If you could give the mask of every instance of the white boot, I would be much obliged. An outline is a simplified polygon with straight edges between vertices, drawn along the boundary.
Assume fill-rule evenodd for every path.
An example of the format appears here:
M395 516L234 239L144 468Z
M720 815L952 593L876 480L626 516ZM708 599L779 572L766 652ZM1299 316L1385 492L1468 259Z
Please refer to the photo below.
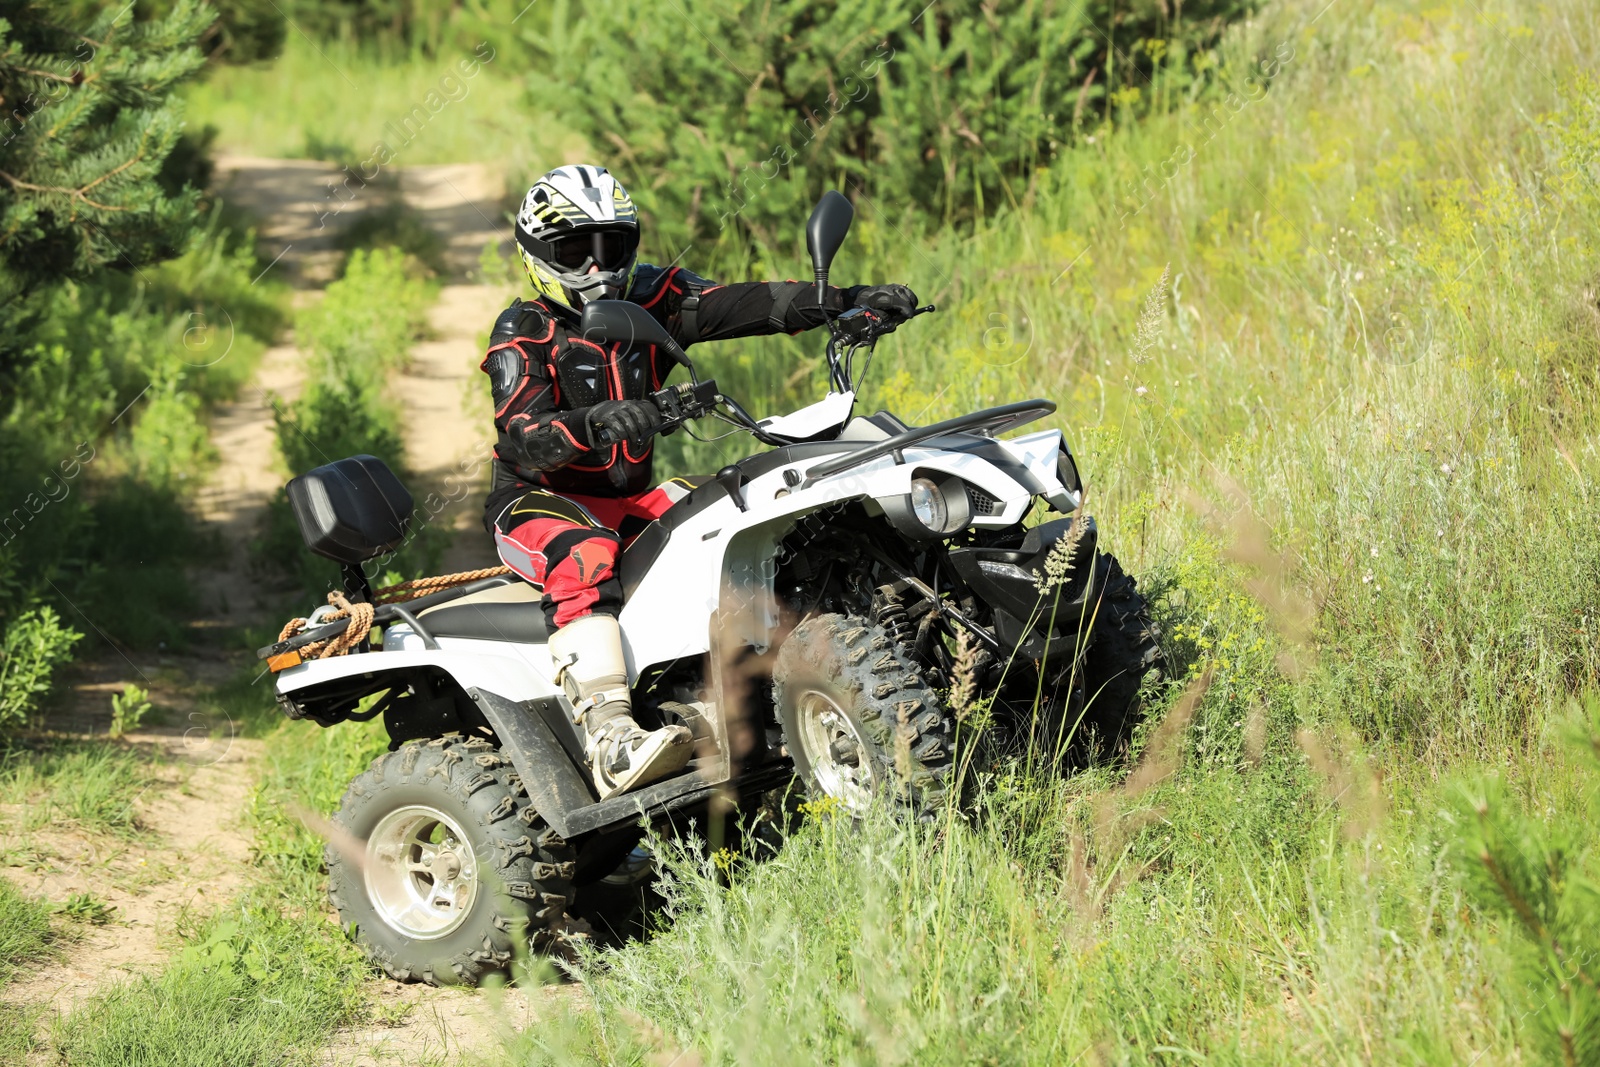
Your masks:
M693 756L692 733L682 726L671 726L647 732L637 725L631 714L631 700L619 624L612 616L594 614L577 619L552 633L547 643L557 673L556 678L573 701L575 720L583 726L586 737L585 751L602 801L681 770Z

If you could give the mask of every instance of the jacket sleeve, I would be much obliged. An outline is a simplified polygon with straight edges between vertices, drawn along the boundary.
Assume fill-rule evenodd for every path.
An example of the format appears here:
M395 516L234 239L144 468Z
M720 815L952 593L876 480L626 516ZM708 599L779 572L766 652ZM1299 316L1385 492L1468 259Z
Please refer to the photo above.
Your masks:
M781 333L794 333L825 324L824 306L818 303L814 284L796 281L735 283L721 286L680 267L664 268L641 265L631 298L649 309L684 348L696 342ZM827 287L825 309L831 316L840 313L849 303L851 290Z
M738 337L798 332L823 325L829 316L837 316L847 305L847 291L830 286L825 289L824 303L819 304L814 282L785 281L737 283L705 289L699 293L695 341L719 340Z
M506 458L529 470L550 471L566 466L591 448L586 419L587 408L560 410L560 388L553 376L553 367L545 360L554 332L554 322L531 306L514 304L497 319L481 369L490 377L495 410L494 419L503 447L508 445L514 454Z

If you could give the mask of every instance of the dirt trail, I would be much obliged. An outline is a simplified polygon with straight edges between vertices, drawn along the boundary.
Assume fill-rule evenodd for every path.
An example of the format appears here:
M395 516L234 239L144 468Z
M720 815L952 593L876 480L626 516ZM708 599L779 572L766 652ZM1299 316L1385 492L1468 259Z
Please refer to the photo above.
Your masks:
M142 834L125 843L57 833L50 840L52 854L27 868L6 871L24 890L58 901L86 892L116 909L105 925L89 926L65 957L10 986L6 998L65 1011L112 981L159 970L176 945L175 922L187 910L210 912L239 891L250 877L250 839L243 822L263 744L234 736L231 724L205 722L196 698L239 667L213 649L203 655L124 655L114 650L78 666L72 695L50 725L61 733L105 734L111 696L131 682L145 687L174 724L130 735L130 741L161 756L155 781L135 802ZM444 239L446 274L430 317L431 333L390 386L403 414L413 493L434 521L458 531L442 565L448 571L493 563L493 549L478 523L486 481L491 411L477 368L487 330L512 293L502 286L477 284L478 261L486 242L505 242L503 182L485 166L466 165L404 168L394 178L400 196ZM284 481L275 446L274 409L297 396L304 380L303 355L289 337L265 353L253 379L236 400L215 409L210 428L220 460L195 498L197 514L219 535L223 551L192 572L204 611L196 626L202 631L276 623L275 592L257 587L247 564L264 508ZM225 198L260 219L259 243L271 271L292 285L297 309L318 300L339 263L336 234L382 200L377 189L347 201L327 188L342 175L331 163L230 156L217 161L217 183ZM374 980L378 1022L339 1035L323 1057L328 1064L412 1063L496 1047L505 1026L526 1026L539 995L513 991L496 998Z
M395 1067L438 1062L475 1062L470 1052L488 1053L498 1049L510 1034L520 1032L537 1022L541 1013L548 1011L553 999L576 1003L582 998L582 987L574 985L548 986L529 991L518 988L476 991L408 985L380 979L374 996L377 1022L339 1033L318 1061L330 1067Z
M53 859L42 869L12 869L6 873L23 891L60 902L83 892L114 909L107 924L81 926L82 939L68 947L64 959L37 969L7 989L7 999L64 1013L108 983L159 970L175 945L174 924L185 911L213 912L245 884L250 860L250 839L242 823L262 742L238 738L224 739L197 759L195 748L177 727L128 735L132 744L156 749L168 758L157 781L135 801L138 823L145 832L136 842L118 843L74 833L52 834Z
M412 491L432 523L441 523L456 533L441 565L442 572L469 569L495 563L493 548L478 522L486 482L492 414L477 366L489 328L512 294L505 287L477 284L479 261L486 244L507 245L503 181L492 169L476 164L405 167L382 178L394 188L341 186L345 173L331 163L224 156L217 161L217 180L225 198L260 219L258 237L263 257L276 258L273 269L298 289L297 302L313 299L333 276L340 256L334 245L340 231L396 194L443 240L444 275L438 302L429 310L430 337L415 346L409 365L391 381L391 391L401 409ZM290 344L270 350L252 387L214 421L214 438L223 454L221 466L208 488L206 516L230 528L230 543L243 544L259 510L283 481L272 450L273 421L268 393L291 399L300 384L300 353Z

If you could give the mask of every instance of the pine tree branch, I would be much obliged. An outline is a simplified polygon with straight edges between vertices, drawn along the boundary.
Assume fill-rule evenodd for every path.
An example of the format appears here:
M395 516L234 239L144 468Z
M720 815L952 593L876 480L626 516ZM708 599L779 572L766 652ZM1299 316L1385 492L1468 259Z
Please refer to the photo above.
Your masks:
M21 180L7 172L0 170L0 177L11 184L13 188L49 193L64 194L99 210L124 212L131 209L127 206L119 206L103 204L90 199L86 194L87 189L137 161L137 159L131 159L122 165L81 189L55 186L43 186Z
M1531 905L1517 892L1487 849L1479 853L1479 859L1488 871L1505 899L1509 902L1525 926L1534 933L1537 939L1548 947L1559 962L1569 965L1569 958L1560 943L1533 911ZM1579 978L1592 989L1600 990L1594 978L1587 974L1581 965L1575 965L1573 971L1573 977Z
M83 78L82 72L72 75L62 75L46 71L17 66L11 66L6 69L16 73L33 76L72 85L79 84Z

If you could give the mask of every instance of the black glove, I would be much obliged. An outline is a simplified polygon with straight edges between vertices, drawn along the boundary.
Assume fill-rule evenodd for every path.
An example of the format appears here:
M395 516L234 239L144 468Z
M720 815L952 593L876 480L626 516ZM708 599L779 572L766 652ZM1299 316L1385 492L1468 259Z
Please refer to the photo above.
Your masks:
M655 432L661 415L654 405L641 400L606 400L595 404L587 409L586 422L590 438L597 446L613 444L624 440L638 442L645 440Z
M847 306L862 307L878 313L889 322L898 323L910 318L916 312L918 301L916 294L907 286L899 284L852 287L845 292Z

